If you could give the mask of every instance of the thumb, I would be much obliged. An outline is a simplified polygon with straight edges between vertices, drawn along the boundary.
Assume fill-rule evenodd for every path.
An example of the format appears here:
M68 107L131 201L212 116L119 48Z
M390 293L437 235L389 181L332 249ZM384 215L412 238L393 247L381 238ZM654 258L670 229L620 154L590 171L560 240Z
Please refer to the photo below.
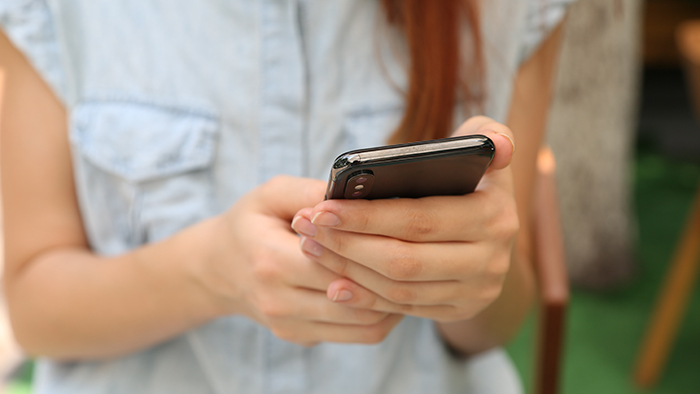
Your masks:
M298 211L304 208L312 207L323 201L326 187L326 182L314 179L295 177L285 175L281 175L273 178L259 187L256 191L255 202L260 205L260 209L267 213L286 220L291 220Z
M488 171L499 170L507 167L510 163L515 150L515 146L513 134L510 128L487 117L483 116L475 116L463 123L451 136L463 136L475 134L483 135L491 139L495 146L495 154Z

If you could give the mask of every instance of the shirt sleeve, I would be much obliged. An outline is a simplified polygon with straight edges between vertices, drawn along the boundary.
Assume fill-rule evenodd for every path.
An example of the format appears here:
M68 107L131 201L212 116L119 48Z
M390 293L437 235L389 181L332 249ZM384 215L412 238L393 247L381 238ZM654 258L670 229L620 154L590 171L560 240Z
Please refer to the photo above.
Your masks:
M65 72L61 62L60 47L55 26L55 22L50 8L46 0L0 0L0 27L9 39L25 56L62 102L66 102L66 84Z
M557 25L564 19L568 6L576 0L524 0L528 2L526 18L522 35L519 57L520 63L526 61L535 51Z

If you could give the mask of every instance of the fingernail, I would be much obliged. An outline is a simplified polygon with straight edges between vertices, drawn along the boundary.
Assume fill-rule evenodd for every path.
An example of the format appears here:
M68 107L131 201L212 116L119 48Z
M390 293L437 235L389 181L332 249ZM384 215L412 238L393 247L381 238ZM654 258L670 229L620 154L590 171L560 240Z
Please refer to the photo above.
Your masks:
M352 292L351 292L347 290L340 290L335 293L335 294L332 301L335 302L339 302L346 301L350 300L353 296Z
M317 233L317 229L315 225L310 222L305 218L301 216L298 216L293 219L291 226L295 231L299 233L310 237L314 237Z
M512 146L513 154L514 154L516 149L515 144L512 138L508 135L504 133L498 132L493 132L496 134L503 136L509 140Z
M323 254L323 246L313 240L306 237L302 237L300 243L302 250L314 256L319 257Z
M322 226L327 227L333 227L339 225L340 221L339 217L332 213L325 211L318 212L312 219L311 223Z

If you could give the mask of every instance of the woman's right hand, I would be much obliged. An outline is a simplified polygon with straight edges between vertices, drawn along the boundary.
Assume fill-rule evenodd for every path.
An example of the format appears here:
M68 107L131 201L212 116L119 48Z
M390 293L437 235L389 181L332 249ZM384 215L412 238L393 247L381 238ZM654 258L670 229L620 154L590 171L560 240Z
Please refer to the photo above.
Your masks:
M216 302L222 315L233 314L244 315L267 327L279 338L303 345L311 345L321 342L376 343L384 339L403 316L349 307L330 301L325 292L332 281L340 279L338 275L303 255L299 247L300 238L291 228L291 220L299 209L313 206L323 200L325 182L310 179L278 176L253 190L243 197L228 211L214 219L211 255L203 262L197 264L195 274L200 283Z

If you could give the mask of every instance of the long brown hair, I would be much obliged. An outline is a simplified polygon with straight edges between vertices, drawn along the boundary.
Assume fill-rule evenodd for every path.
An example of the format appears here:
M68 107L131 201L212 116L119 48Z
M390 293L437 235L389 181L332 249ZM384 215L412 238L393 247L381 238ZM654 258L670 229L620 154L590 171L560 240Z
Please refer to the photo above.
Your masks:
M467 108L474 105L480 108L483 100L480 85L483 81L483 60L478 8L477 0L381 0L389 23L402 29L407 42L410 59L408 74L408 89L406 93L406 111L400 124L390 139L391 143L423 140L447 137L451 132L455 104L459 102ZM472 49L468 55L470 59L463 58L461 38L464 31L461 26L464 21L473 40Z

